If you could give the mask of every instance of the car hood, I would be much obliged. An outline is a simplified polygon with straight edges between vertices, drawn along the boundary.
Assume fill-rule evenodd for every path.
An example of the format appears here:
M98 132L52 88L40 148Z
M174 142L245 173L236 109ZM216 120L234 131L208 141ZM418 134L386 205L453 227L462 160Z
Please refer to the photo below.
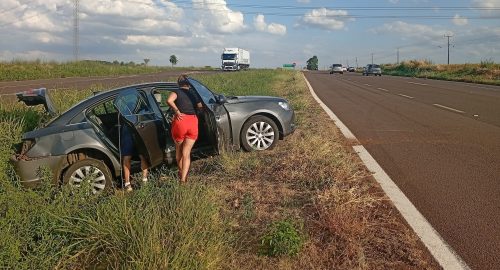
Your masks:
M227 98L227 102L231 104L240 103L260 102L265 101L276 101L274 102L286 101L285 99L277 97L265 96L230 96L228 97Z

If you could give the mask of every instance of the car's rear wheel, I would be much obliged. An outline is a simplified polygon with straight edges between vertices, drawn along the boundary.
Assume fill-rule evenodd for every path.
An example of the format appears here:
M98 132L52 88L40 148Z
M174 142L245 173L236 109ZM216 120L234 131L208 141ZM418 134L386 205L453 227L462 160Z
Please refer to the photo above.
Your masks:
M63 183L72 187L79 188L83 186L90 189L89 190L92 194L96 194L101 193L110 189L112 182L112 175L109 169L104 162L91 158L87 158L82 160L77 161L70 166L64 174L63 179Z
M256 151L269 150L274 148L277 143L279 139L279 131L276 124L270 118L263 116L258 115L250 118L243 126L240 138L243 146L244 150L249 151Z

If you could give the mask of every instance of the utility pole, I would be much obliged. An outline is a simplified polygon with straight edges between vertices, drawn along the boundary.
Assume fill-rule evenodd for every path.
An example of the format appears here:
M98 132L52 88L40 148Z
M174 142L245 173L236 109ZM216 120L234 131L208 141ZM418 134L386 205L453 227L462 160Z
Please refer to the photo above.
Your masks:
M355 58L356 64L356 68L358 68L358 61L357 57Z
M450 62L450 37L452 37L452 35L446 35L446 34L443 36L447 38L447 63L449 66Z
M397 51L397 65L399 65L399 49L400 49L398 46Z
M372 59L371 63L373 66L373 55L375 54L371 53L371 59Z
M78 61L79 59L79 0L73 0L74 7L73 12L73 51L74 61Z

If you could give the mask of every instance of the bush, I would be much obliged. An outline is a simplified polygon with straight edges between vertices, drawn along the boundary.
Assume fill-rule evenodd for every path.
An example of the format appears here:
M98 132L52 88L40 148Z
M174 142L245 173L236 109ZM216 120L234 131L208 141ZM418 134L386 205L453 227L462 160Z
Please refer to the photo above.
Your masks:
M299 231L296 227L293 222L286 220L281 221L273 222L267 232L262 238L261 245L261 253L268 256L280 256L282 255L293 256L297 255L300 251L303 245L304 240Z

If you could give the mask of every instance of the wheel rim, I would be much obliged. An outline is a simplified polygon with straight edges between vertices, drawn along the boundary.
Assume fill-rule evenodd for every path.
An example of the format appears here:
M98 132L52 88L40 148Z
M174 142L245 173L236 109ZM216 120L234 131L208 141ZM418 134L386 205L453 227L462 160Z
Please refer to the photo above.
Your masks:
M275 134L274 130L271 125L265 122L256 122L249 127L246 133L246 141L253 149L258 150L264 150L270 147L273 143L275 139Z
M69 181L69 185L75 187L79 187L86 182L88 183L90 187L93 194L99 193L104 190L106 185L106 181L104 173L98 168L94 166L82 166L73 172L73 173L70 177Z

